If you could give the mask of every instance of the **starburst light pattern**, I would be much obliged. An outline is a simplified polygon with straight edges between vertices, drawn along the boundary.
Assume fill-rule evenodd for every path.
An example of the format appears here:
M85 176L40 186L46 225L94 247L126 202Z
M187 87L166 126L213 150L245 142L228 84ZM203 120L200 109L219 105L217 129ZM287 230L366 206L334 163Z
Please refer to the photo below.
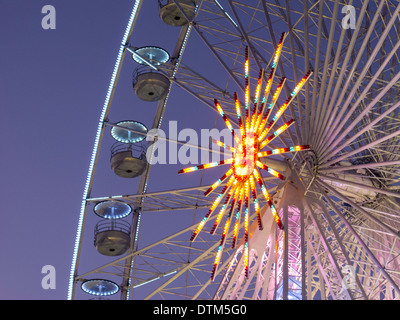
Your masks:
M213 202L208 212L192 234L191 241L195 239L206 223L209 218L224 199L211 231L213 235L226 214L226 220L222 230L222 234L211 277L212 281L215 276L231 224L233 225L233 231L232 248L236 247L240 221L244 217L244 261L246 277L248 273L249 251L248 245L249 237L249 223L250 197L256 214L259 228L263 228L260 213L257 185L266 201L279 228L284 229L281 220L268 192L261 175L261 169L278 178L284 180L284 176L261 162L260 158L278 154L308 150L311 146L303 145L267 150L263 150L269 143L292 125L296 121L292 118L274 131L273 129L277 122L306 82L313 72L308 72L297 85L285 102L277 110L271 120L270 117L286 80L283 76L276 90L271 94L271 89L286 33L283 33L274 55L269 76L265 88L262 101L260 98L263 79L265 71L260 69L257 85L255 91L252 111L250 110L249 57L248 46L245 51L245 113L242 117L242 106L235 91L234 95L235 105L240 134L237 134L230 121L218 101L214 100L215 106L233 136L236 146L228 146L220 141L213 141L219 146L231 151L233 158L182 169L177 173L185 173L230 164L230 169L205 192L206 197L227 179L226 184ZM271 102L267 103L270 93L272 96Z

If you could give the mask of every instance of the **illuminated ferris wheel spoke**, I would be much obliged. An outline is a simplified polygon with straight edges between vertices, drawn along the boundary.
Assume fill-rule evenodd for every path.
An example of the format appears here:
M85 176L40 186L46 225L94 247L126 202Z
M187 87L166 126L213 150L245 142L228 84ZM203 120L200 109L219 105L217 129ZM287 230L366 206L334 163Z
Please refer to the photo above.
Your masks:
M219 247L217 253L215 257L214 266L211 275L211 279L214 280L214 277L217 270L226 241L226 236L228 232L231 222L232 218L232 214L236 205L240 191L238 187L235 192L233 200L231 205L230 210L225 223L222 234ZM216 228L212 229L212 233L214 232Z
M277 224L280 229L283 229L283 225L281 220L277 212L275 207L272 203L270 196L264 183L261 178L261 176L257 169L254 170L254 175L255 179L259 185L262 193L267 202L267 203L271 210L273 216Z
M245 214L244 229L245 233L244 238L245 245L244 250L244 259L245 275L246 279L248 276L249 256L249 181L248 179L245 183L245 209L244 216Z
M229 159L228 159L217 162L213 162L197 166L185 168L178 171L178 174L187 173L199 170L216 167L221 166L219 165L229 164L233 162L233 158Z
M257 118L257 121L255 125L256 131L258 134L262 131L266 124L268 120L271 113L271 111L274 107L285 83L286 81L286 77L282 77L280 82L274 93L272 98L272 102L268 104L268 108L265 112L266 102L267 102L266 97L267 95L264 96L264 100L263 105L259 114Z
M272 175L282 180L285 180L285 177L281 174L275 170L267 166L259 161L256 162L257 167L258 167L266 171Z
M278 110L271 121L269 123L265 129L262 128L260 129L264 131L260 134L259 139L260 141L265 138L265 137L268 133L285 111L293 100L312 74L312 73L313 72L309 71L307 73L297 85L285 102Z
M217 145L225 149L227 149L232 152L236 151L235 150L234 147L227 145L225 143L215 139L211 140Z
M257 219L258 226L259 230L263 230L263 226L261 217L259 204L258 199L256 186L255 185L254 176L253 174L250 178L250 184L252 197L256 215Z
M269 143L275 138L290 127L295 121L294 119L290 119L290 120L280 127L272 134L261 143L259 149L261 150Z
M249 107L250 101L250 97L249 78L249 56L248 47L246 47L245 50L245 129L246 133L249 130L250 126L250 105Z
M267 156L279 154L286 153L301 151L307 150L311 149L309 145L300 145L298 146L291 147L285 148L280 148L266 151L260 152L258 153L258 157L267 157Z
M284 42L287 35L286 31L285 33L284 31L282 34L276 50L275 53L273 61L271 68L275 75L276 68L279 61L281 55Z
M238 121L241 134L241 137L244 137L245 135L245 126L243 122L243 118L241 112L241 107L237 93L238 92L234 92L234 96L236 112Z
M277 66L281 55L282 49L283 44L286 37L287 33L283 32L280 41L278 45L272 62L270 74L265 87L264 94L262 101L262 107L260 111L257 115L257 121L253 123L255 131L259 131L259 126L262 120L266 122L271 110L273 107L276 101L279 96L281 90L286 79L284 76L281 81L272 98L272 101L267 110L268 110L263 119L262 119L265 109L267 100L271 90L273 81L275 76Z
M264 91L264 96L262 102L265 108L265 103L267 100L271 90L272 85L275 75L277 66L281 55L282 49L283 44L286 37L287 33L283 32L281 36L281 38L276 50L275 49L275 54L272 62L270 74ZM279 86L277 90L280 90L282 84L283 84L285 77L283 77L281 81L281 85ZM261 115L264 111L264 110L263 108L260 113ZM274 97L273 98L273 100L277 100ZM276 96L276 93L273 95Z
M234 185L237 183L233 176L232 175L223 189L216 198L213 203L208 212L199 224L196 229L193 233L191 238L190 239L191 241L195 241L194 240L200 231L201 231L208 219L212 214L214 212L218 205L221 201L228 191L232 184Z
M223 119L227 127L230 131L236 142L239 143L239 138L235 133L234 129L231 123L227 117L220 104L217 99L214 99L214 103L219 113Z
M240 194L239 198L236 212L235 216L235 220L234 231L232 242L232 247L233 249L236 245L236 244L239 228L240 220L243 207L243 203L245 187L240 189Z
M232 175L233 171L233 170L231 167L226 173L211 186L204 194L206 196L216 189L218 186L230 176Z
M219 225L227 207L228 207L231 202L232 196L238 189L239 188L233 188L236 186L237 182L236 179L233 186L229 191L228 194L217 216L214 224L210 232L210 234L214 234Z
M254 102L253 108L251 116L251 130L254 131L255 126L257 117L258 115L258 110L260 102L259 100L260 98L260 94L262 85L262 81L264 72L264 69L261 69L259 73L259 75L258 79L255 93Z
M281 55L283 44L286 37L287 33L283 32L281 36L281 38L276 50L275 49L275 54L272 62L270 74L265 88L263 102L267 100L271 90L272 84L273 81L276 73L276 69Z

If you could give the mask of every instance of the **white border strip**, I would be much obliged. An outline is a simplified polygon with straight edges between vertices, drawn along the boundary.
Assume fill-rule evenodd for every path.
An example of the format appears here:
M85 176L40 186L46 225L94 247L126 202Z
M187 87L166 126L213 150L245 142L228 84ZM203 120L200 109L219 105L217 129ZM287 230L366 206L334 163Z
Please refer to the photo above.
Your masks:
M129 21L122 39L118 54L105 99L98 126L94 144L83 194L78 224L75 241L73 254L68 287L68 294L67 299L71 301L72 295L79 248L81 240L81 236L84 218L85 215L86 201L88 194L89 187L91 183L94 166L98 151L100 142L100 138L103 127L104 119L109 107L117 76L118 71L120 67L122 57L128 37L138 10L139 5L142 0L136 0L134 5L132 11Z

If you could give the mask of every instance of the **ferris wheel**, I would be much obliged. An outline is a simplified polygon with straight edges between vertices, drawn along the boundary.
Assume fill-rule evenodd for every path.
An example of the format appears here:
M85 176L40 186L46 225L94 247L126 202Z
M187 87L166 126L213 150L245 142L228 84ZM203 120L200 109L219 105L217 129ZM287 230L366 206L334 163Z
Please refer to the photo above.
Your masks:
M165 0L159 0L157 5L136 0L118 54L114 71L101 115L83 197L71 269L68 298L81 298L88 294L126 299L204 299L301 300L324 299L359 300L400 298L400 122L399 1L320 1ZM137 35L155 25L154 21L140 20L141 12L154 10L154 19L175 37L174 47L168 49L157 43L140 45ZM171 118L181 127L200 133L202 129L228 129L232 144L210 136L206 144L185 140L187 136L171 134ZM130 95L146 106L146 112L118 112L118 86L126 77L131 81ZM178 146L184 147L181 156L195 149L202 152L225 157L215 161L200 161L196 164L168 161ZM152 163L163 144L171 146L166 164Z

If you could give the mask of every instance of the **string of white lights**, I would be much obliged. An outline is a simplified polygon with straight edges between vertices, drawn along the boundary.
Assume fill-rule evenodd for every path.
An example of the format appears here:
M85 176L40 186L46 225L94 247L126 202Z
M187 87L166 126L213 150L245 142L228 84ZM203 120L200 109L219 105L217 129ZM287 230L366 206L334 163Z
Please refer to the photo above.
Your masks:
M83 194L76 235L69 279L67 300L72 300L73 289L79 249L83 225L86 209L86 200L88 196L89 188L91 184L94 167L98 152L100 143L100 139L102 132L106 114L109 108L112 95L114 91L118 72L121 66L123 53L135 18L142 0L136 0L133 7L119 50L109 85L100 117L94 144Z

